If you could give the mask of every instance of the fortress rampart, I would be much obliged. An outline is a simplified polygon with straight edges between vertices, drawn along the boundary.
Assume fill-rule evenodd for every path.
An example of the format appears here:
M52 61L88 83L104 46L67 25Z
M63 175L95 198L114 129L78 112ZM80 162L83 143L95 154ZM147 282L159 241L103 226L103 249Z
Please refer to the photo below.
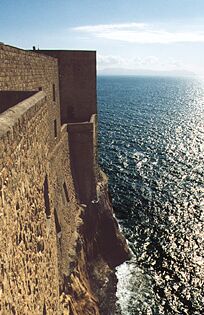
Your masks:
M93 51L79 51L57 50L36 50L38 53L57 58L58 62L59 78L59 87L61 115L62 123L74 122L78 122L89 121L92 115L96 113L97 109L96 108L96 53Z
M109 314L104 302L107 283L104 279L113 276L114 267L129 257L128 249L113 217L111 205L108 196L107 179L97 165L97 122L95 52L51 51L26 51L0 44L0 245L0 314L32 315L59 314L81 315L88 314Z

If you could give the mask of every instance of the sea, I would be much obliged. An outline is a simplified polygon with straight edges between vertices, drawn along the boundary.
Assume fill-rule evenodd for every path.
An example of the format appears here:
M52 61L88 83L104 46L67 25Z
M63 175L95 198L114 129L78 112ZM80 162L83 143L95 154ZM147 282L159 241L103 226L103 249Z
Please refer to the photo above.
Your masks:
M204 315L204 79L195 77L99 76L97 80L97 89L99 120L99 161L101 167L109 177L109 185L115 214L132 252L132 259L117 268L118 283L117 288L117 315L169 315L173 314L186 315Z

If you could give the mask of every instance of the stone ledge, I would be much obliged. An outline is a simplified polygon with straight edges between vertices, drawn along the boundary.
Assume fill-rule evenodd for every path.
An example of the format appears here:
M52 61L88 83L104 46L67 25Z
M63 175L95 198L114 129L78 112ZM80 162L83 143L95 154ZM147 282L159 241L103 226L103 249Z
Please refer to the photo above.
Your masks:
M9 134L19 122L21 120L24 118L28 119L32 117L39 109L42 104L46 101L46 94L42 91L40 91L25 100L10 108L6 111L1 114L0 115L0 138L3 138L4 136L8 136L8 132Z

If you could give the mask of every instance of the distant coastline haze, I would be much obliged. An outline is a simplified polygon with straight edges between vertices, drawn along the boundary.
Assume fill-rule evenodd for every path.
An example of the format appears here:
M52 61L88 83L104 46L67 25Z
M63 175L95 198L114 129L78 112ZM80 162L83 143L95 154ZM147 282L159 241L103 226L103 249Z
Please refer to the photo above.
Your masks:
M30 49L34 46L44 49L97 50L97 68L99 72L119 68L125 69L120 72L129 73L129 69L134 69L138 71L152 71L156 72L166 71L192 72L199 75L204 75L204 60L203 56L204 48L204 0L198 0L166 0L144 1L135 0L107 1L80 0L70 1L64 0L56 1L52 0L48 1L42 0L31 1L21 0L17 2L13 0L0 2L0 41L8 44L26 49ZM117 71L113 70L113 74Z

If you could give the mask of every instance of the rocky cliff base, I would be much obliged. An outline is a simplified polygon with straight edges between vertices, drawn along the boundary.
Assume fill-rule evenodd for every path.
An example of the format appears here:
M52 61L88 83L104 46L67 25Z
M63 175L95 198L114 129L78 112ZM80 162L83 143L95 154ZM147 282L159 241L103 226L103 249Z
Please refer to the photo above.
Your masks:
M98 184L98 200L84 207L82 214L82 219L83 223L79 229L79 235L76 248L76 258L73 263L72 270L69 276L64 279L63 289L61 293L61 301L63 315L110 315L115 313L116 291L117 279L115 273L115 267L122 263L130 258L130 253L126 242L120 231L117 223L114 217L113 211L108 194L107 178L101 171L100 180Z

